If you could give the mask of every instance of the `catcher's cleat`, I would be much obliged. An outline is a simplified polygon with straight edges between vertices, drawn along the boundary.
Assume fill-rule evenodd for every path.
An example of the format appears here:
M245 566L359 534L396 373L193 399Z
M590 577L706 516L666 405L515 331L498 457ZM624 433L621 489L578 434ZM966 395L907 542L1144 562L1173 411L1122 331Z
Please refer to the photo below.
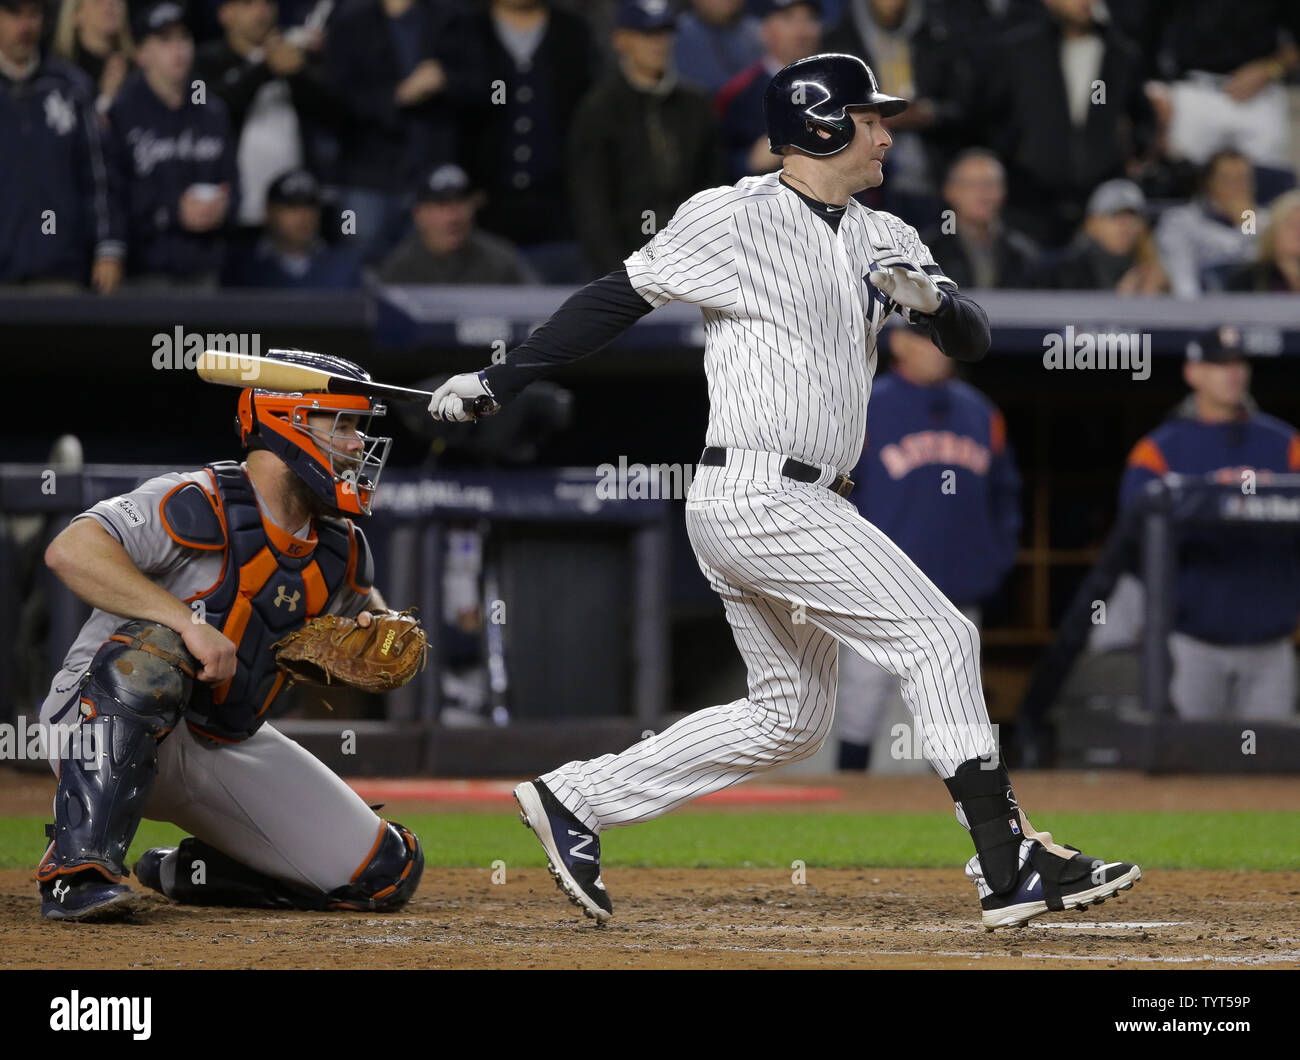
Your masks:
M1025 840L1017 882L1012 890L999 894L992 893L984 883L978 865L978 856L967 865L967 875L974 879L981 895L982 921L986 929L1023 926L1032 918L1051 911L1081 909L1100 904L1124 890L1128 890L1141 879L1141 868L1128 862L1107 862L1083 854L1073 847L1065 847L1075 853L1067 859L1052 853L1036 840Z
M139 898L130 887L124 884L111 882L96 869L56 876L51 879L40 882L41 914L46 919L84 921L117 919L130 914L133 903Z
M513 793L520 808L520 819L539 839L547 856L549 870L562 892L600 926L612 916L612 904L600 876L600 845L598 837L559 802L542 780L536 780L518 785Z

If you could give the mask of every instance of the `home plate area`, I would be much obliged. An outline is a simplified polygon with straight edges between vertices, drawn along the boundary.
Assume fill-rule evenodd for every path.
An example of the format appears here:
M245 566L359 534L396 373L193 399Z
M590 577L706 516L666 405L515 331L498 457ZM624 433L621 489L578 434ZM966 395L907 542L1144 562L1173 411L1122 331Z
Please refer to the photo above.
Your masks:
M501 884L492 870L429 868L412 905L391 917L183 908L148 894L131 920L120 924L44 924L37 915L29 871L0 872L0 934L10 967L161 968L664 968L977 968L1300 967L1300 872L1151 871L1118 901L1084 913L1048 914L1021 928L985 932L960 869L807 869L805 884L792 883L790 873L772 869L616 869L607 874L617 916L601 929L585 920L560 896L543 868L512 869Z

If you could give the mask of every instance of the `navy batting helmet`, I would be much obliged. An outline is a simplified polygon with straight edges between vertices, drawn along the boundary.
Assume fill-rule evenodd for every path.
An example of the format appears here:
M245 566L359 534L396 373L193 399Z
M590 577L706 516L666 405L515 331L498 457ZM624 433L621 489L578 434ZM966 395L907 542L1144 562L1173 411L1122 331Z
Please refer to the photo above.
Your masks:
M829 53L816 55L792 62L777 72L764 93L764 108L770 147L774 154L782 147L793 146L811 155L825 157L841 152L853 140L855 125L847 108L855 106L875 106L884 117L896 115L908 107L909 101L880 93L875 75L863 60L848 54ZM825 130L830 138L819 137L817 129Z

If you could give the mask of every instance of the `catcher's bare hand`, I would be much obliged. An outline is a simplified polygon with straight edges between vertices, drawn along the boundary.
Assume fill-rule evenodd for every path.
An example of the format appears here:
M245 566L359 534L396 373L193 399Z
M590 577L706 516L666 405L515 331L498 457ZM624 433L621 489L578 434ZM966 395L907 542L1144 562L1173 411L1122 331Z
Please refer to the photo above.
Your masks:
M191 622L179 631L188 650L203 666L197 677L201 682L220 685L234 677L236 666L236 645L217 629L205 622Z

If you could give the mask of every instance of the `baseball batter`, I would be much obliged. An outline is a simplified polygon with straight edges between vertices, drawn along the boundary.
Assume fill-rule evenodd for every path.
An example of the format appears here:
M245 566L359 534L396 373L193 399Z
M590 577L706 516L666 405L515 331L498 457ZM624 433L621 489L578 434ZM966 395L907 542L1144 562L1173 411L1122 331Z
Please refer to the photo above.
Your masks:
M391 440L363 433L382 408L371 397L275 393L249 388L240 392L237 427L248 452L246 463L224 462L153 478L131 492L99 502L77 518L50 544L46 559L58 577L94 610L69 651L41 711L42 723L60 726L52 840L36 872L44 917L70 920L106 919L127 912L134 898L123 860L142 817L172 822L190 834L177 848L153 848L134 865L141 882L180 902L209 905L390 911L407 903L424 868L420 841L402 825L381 820L350 787L310 753L269 725L285 682L269 647L319 613L353 616L365 627L386 606L372 583L372 558L363 534L344 513L367 515ZM368 381L369 376L349 361L298 351L274 351L275 357Z
M666 226L618 270L576 293L501 364L452 378L435 393L429 409L436 419L466 420L482 414L558 366L597 350L649 310L678 299L703 309L710 414L705 447L686 505L687 531L702 570L720 596L748 671L748 696L698 712L619 754L567 764L515 790L524 822L538 835L560 888L599 923L612 916L612 904L600 875L600 832L650 819L696 798L814 753L832 727L839 642L898 678L928 757L944 779L977 852L965 868L981 900L985 927L1018 925L1041 913L1098 903L1140 879L1138 866L1088 857L1033 830L1018 804L991 731L981 686L977 630L908 558L846 499L854 484L845 475L862 452L878 332L890 312L928 324L938 346L954 359L978 360L990 345L985 314L946 278L912 228L891 215L866 209L851 196L882 181L882 160L892 141L883 120L907 108L907 101L881 93L871 70L857 57L825 53L792 63L775 74L764 99L770 146L783 159L781 171L700 192L685 202Z

